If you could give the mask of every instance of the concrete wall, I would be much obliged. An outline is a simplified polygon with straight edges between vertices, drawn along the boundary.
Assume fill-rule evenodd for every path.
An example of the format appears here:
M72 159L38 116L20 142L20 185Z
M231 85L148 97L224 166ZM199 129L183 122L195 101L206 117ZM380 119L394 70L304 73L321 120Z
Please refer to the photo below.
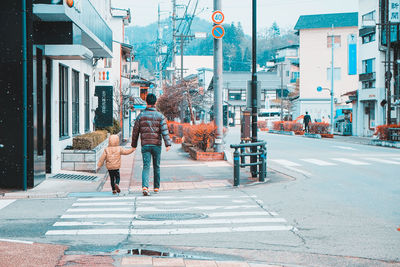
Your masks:
M75 70L79 72L79 133L81 134L85 133L84 126L85 128L84 93L84 74L89 75L89 95L94 97L93 68L91 60L80 61L78 60L53 60L52 73L52 91L51 100L52 126L51 130L52 134L51 138L52 154L51 163L52 161L52 173L57 173L61 168L61 151L67 146L72 144L73 135L72 134L72 70ZM60 63L68 68L68 98L69 102L68 109L68 123L69 136L66 138L59 138L59 122L60 124L59 115L59 69ZM93 131L93 124L94 112L90 109L90 131ZM90 108L92 103L92 97L90 97Z

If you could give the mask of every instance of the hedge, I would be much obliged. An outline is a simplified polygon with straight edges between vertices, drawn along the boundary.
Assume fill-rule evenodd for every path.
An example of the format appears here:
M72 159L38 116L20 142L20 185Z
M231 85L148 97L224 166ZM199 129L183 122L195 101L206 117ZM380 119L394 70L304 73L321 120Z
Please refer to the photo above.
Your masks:
M73 144L72 148L78 150L92 150L106 139L108 134L106 130L98 130L96 131L78 136L73 137Z
M391 125L383 125L377 126L376 130L375 135L377 135L380 140L389 140L389 128L400 128L400 123L399 125L393 124Z

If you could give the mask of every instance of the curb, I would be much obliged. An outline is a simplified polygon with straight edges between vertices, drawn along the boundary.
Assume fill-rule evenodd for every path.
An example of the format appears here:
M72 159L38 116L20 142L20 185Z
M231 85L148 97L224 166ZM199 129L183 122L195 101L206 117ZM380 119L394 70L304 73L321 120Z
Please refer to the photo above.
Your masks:
M306 133L302 136L309 138L323 139L322 138L320 134L310 134Z
M280 131L274 130L270 130L267 132L276 134L289 135L293 136L295 135L294 131Z

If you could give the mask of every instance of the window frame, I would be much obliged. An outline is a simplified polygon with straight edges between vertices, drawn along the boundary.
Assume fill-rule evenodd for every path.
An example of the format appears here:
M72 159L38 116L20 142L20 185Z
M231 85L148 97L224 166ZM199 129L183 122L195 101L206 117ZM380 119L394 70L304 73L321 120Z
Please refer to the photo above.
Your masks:
M72 106L72 134L73 136L81 134L80 133L79 112L79 108L80 102L79 100L80 72L74 69L72 69L72 79L71 83L72 87L72 100L71 98Z
M84 103L85 121L85 125L84 130L85 132L89 132L90 130L90 76L86 74L84 74Z
M68 97L69 91L69 87L68 89L69 84L68 80L69 74L69 68L63 64L59 64L59 137L60 139L64 139L69 138L69 113L68 115L69 108L68 110L69 101Z

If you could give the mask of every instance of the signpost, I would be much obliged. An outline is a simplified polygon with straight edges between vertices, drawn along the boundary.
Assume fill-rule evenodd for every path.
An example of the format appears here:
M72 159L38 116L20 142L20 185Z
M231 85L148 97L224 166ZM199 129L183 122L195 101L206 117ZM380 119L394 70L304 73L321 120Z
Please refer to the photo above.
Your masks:
M212 28L212 34L215 39L220 39L224 36L225 32L224 28L220 25L217 25Z

